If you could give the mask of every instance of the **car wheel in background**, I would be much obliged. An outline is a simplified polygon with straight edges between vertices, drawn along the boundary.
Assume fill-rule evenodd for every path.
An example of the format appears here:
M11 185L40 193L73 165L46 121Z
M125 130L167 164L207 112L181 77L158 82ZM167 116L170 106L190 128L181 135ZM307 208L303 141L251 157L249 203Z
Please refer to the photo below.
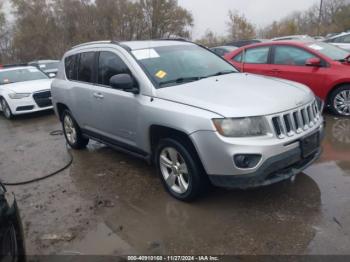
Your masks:
M4 98L1 98L0 102L1 104L2 111L5 117L5 118L10 119L14 118L13 117L13 115L10 108L8 104Z
M168 138L160 140L156 151L155 160L158 172L167 191L175 198L182 201L191 201L201 194L206 187L204 174L200 164L194 156L196 154L192 152L189 146L176 140Z
M335 114L342 116L350 116L350 85L344 85L335 89L331 94L329 99L329 103L331 111Z
M89 139L85 138L82 134L81 130L69 111L67 110L63 112L62 117L62 122L63 130L66 140L70 147L74 149L82 149L86 147L89 142Z

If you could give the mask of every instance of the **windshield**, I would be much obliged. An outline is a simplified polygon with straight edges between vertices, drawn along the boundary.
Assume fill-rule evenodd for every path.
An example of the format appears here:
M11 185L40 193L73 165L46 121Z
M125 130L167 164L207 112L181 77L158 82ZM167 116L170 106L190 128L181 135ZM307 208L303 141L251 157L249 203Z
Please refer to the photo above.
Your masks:
M217 75L233 73L238 71L230 64L204 48L194 45L180 45L178 46L172 46L158 47L149 49L135 50L132 52L135 57L154 81L158 84L158 88L181 84L186 82L197 81L201 79Z
M313 49L330 58L333 60L340 61L338 60L343 60L349 56L350 54L350 53L340 48L333 45L321 42L317 43L314 43L307 46Z
M21 82L44 79L48 79L48 77L43 73L37 69L35 68L21 68L23 69L10 70L0 71L0 85L2 85L20 82Z

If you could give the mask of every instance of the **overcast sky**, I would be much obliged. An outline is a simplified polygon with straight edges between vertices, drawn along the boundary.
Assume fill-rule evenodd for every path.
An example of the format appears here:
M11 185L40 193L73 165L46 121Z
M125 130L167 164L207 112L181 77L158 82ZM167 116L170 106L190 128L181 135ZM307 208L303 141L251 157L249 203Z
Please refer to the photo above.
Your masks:
M315 3L320 1L318 0L178 0L179 4L191 11L194 17L194 21L193 38L200 38L208 28L219 34L227 34L227 27L226 25L228 10L234 10L235 9L242 13L258 27L263 27L295 11L305 10Z

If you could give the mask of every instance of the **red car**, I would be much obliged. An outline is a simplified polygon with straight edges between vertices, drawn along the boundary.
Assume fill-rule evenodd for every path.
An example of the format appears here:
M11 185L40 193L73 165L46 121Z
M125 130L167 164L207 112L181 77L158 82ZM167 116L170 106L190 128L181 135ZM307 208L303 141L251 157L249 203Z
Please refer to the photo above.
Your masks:
M298 82L306 85L312 89L316 95L324 100L333 113L345 116L350 116L350 53L337 47L321 42L311 42L281 41L279 42L269 42L251 45L240 48L226 55L225 58L242 72L246 72L281 78Z

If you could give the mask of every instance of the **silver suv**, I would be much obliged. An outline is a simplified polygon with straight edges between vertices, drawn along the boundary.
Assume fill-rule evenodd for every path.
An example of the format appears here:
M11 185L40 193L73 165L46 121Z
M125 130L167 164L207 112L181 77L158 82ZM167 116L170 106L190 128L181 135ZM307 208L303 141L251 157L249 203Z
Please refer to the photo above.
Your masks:
M74 47L64 55L58 74L52 85L53 103L57 114L63 125L64 134L70 146L75 149L85 148L91 138L155 164L166 189L175 198L186 201L194 198L210 183L217 186L243 189L267 185L294 177L318 158L321 152L320 145L323 129L323 120L318 101L310 89L301 84L279 79L240 73L226 61L205 48L190 42L175 40L161 40L157 41L113 42L109 41L88 43Z

